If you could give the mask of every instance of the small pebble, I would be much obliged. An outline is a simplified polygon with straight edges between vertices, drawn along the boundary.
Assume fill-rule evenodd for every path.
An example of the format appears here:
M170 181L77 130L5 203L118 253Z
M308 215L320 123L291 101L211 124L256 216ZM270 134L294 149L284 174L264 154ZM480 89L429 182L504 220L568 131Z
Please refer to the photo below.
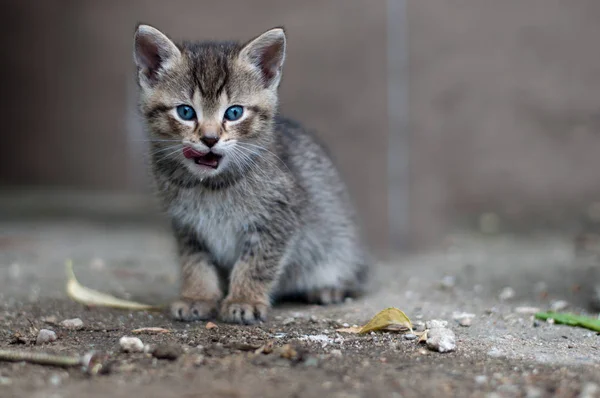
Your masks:
M475 380L476 384L484 384L486 383L488 379L486 375L477 375L476 377L475 375Z
M62 379L60 375L58 374L52 374L49 379L49 382L52 386L57 387L62 383Z
M499 358L503 356L503 352L497 348L495 347L492 348L492 349L487 352L487 355L493 358Z
M205 326L205 327L207 330L211 330L219 327L214 323L212 322L207 322Z
M408 333L403 335L404 340L408 340L411 341L416 339L417 337L418 336L412 333Z
M12 379L8 378L9 377L4 377L0 376L0 385L3 386L7 386L12 384Z
M464 313L455 312L453 315L453 319L458 322L460 326L467 327L471 326L473 318L475 317L475 314L462 312Z
M338 349L335 349L330 352L331 356L338 358L341 358L343 355L342 351Z
M446 289L450 289L454 287L456 283L456 279L455 277L450 275L447 275L443 277L441 282L441 286Z
M47 343L53 342L57 340L57 336L55 332L51 330L47 329L41 329L38 334L36 342L37 345L41 345Z
M569 303L567 301L563 300L558 300L551 303L551 310L555 312L561 311L565 309L569 306Z
M136 352L143 352L144 348L144 344L139 338L135 337L124 336L120 338L119 342L121 349L125 352L133 353Z
M42 318L42 321L46 323L52 324L56 324L58 323L58 319L56 316L50 315L52 316L49 316Z
M426 328L429 329L442 328L446 328L448 324L448 322L444 320L430 320L425 323Z
M295 319L292 317L288 317L290 318L286 318L282 323L283 325L287 325L295 323Z
M425 323L422 321L415 321L411 324L413 324L413 329L414 331L421 332L425 330Z
M183 354L183 349L179 345L171 344L161 344L156 347L152 353L153 356L158 359L175 360Z
M580 392L579 398L592 398L597 397L600 393L600 387L595 383L591 382L587 382L583 387L581 393Z
M523 306L521 307L516 307L515 310L516 313L526 315L532 315L536 313L541 311L540 308L536 307L533 307Z
M515 290L510 287L506 287L500 292L499 297L499 299L503 301L512 299L515 295Z
M539 327L541 324L541 322L537 319L536 318L533 322L533 327Z
M309 367L317 367L319 363L318 359L315 357L311 357L305 360L307 361L304 362L304 366Z
M62 327L73 330L77 330L82 329L84 325L82 320L79 318L75 318L71 319L63 320L60 324Z
M530 386L526 387L525 397L528 398L540 398L544 397L544 391L541 389L537 387L533 386Z
M456 348L456 340L455 335L453 331L449 329L437 327L438 328L431 328L428 333L426 344L429 349L435 351L442 353L454 351Z

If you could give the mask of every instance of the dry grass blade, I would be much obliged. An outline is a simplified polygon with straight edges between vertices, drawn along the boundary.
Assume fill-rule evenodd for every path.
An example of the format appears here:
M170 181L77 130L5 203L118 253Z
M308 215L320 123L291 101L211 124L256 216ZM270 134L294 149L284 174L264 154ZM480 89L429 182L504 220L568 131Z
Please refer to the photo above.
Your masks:
M72 261L68 260L66 264L67 277L68 279L66 289L69 297L78 302L89 306L108 307L120 309L135 310L142 310L153 311L160 310L160 307L153 306L122 299L94 290L87 288L79 283L74 274Z

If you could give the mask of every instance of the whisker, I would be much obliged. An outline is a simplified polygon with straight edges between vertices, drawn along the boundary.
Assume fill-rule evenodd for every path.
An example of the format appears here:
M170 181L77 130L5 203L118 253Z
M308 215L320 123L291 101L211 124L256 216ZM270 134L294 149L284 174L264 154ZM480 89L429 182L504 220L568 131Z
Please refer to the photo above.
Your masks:
M291 171L285 162L277 155L271 151L266 148L259 145L245 142L239 142L238 140L237 145L245 145L257 148L258 149L265 151L270 154L272 155L282 163L288 170L291 174Z

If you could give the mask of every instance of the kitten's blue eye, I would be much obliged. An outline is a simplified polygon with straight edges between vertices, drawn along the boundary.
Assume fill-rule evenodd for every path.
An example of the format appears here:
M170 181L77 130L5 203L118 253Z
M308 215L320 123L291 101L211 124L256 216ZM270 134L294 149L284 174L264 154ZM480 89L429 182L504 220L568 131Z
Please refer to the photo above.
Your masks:
M196 114L193 108L187 105L180 105L176 108L178 116L182 119L187 121L192 120L196 117Z
M243 114L243 107L238 105L235 105L230 107L225 111L224 118L229 121L234 121L239 119Z

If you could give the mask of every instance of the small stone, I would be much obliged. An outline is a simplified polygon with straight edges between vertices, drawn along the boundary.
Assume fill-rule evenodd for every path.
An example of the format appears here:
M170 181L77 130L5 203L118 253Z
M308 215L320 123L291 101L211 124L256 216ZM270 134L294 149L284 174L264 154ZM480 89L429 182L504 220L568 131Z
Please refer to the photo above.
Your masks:
M335 349L330 352L331 356L338 358L341 358L343 355L342 351L338 349Z
M58 319L56 316L52 315L50 316L44 317L43 316L42 321L49 324L56 324L58 323Z
M342 326L342 327L347 328L351 327L349 326L351 325L347 323L343 323Z
M425 330L425 323L422 321L415 321L411 323L413 324L413 330L417 332L421 332Z
M49 382L52 386L57 387L62 383L62 379L60 375L58 374L52 374L49 379Z
M161 344L156 347L152 353L153 356L158 359L175 360L183 354L183 349L179 345L171 344Z
M76 330L82 329L84 325L82 320L79 318L75 318L71 319L64 320L59 324L63 327L67 329Z
M448 323L447 321L443 320L430 320L425 323L426 329L445 328L447 327Z
M295 323L295 319L292 317L290 317L283 320L282 324L285 325L287 325Z
M515 292L513 288L509 287L505 287L500 293L499 295L499 299L503 301L509 300L515 297Z
M476 384L484 384L486 383L488 379L486 375L477 375L476 377L475 375L475 380Z
M313 323L318 323L319 321L318 317L314 315L311 315L310 317L310 321Z
M555 322L556 321L552 318L548 318L547 320L546 318L546 322L550 324L554 324Z
M12 379L8 378L9 377L4 377L0 376L0 385L3 386L7 386L12 384Z
M56 341L57 340L57 336L55 332L51 330L47 329L41 329L38 334L36 341L36 345L40 345Z
M541 322L537 319L536 318L533 322L533 327L539 327L541 324Z
M408 333L403 335L403 339L406 340L411 341L416 339L417 337L418 336L412 333Z
M463 313L455 312L453 315L453 319L458 322L460 326L467 327L471 326L472 322L472 320L475 316L475 314L462 312Z
M597 397L600 393L600 388L597 383L589 382L588 382L584 384L584 385L579 396L579 398L592 398Z
M441 283L440 283L442 288L447 289L451 289L455 286L456 282L456 278L455 277L450 275L447 275L443 277Z
M520 390L518 386L510 384L502 384L504 385L500 385L497 389L497 392L501 393L501 396L507 396L512 397L521 395L520 394Z
M544 391L541 389L537 387L533 386L528 386L527 388L526 386L525 397L528 398L540 398L544 396Z
M435 351L442 353L454 351L456 348L456 340L454 332L452 330L444 328L437 327L435 328L431 328L428 333L426 342L429 349Z
M216 323L211 322L207 322L205 326L205 327L207 330L211 330L219 327L217 326L219 325L214 324Z
M121 349L125 352L132 353L143 352L144 348L144 344L139 338L135 337L124 336L120 338L119 342Z
M317 358L315 357L310 357L306 359L304 363L304 366L309 367L317 367L319 364L319 362Z
M565 309L569 306L569 303L567 301L563 300L557 300L551 303L551 310L555 312L561 311Z
M488 351L487 354L489 356L493 358L499 358L503 356L504 355L502 351L495 347L494 347Z
M532 315L536 313L541 311L540 308L536 307L520 306L522 307L516 307L515 310L516 313L526 315Z

